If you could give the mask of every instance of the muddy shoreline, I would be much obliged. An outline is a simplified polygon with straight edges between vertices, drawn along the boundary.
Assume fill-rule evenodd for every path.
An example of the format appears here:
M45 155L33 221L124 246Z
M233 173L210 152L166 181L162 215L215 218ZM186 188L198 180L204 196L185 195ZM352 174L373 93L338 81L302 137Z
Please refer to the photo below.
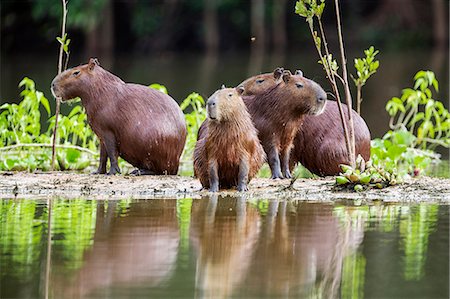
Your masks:
M29 173L22 172L0 172L0 198L14 198L41 199L50 197L100 199L115 199L132 198L141 199L164 198L181 198L185 197L200 198L211 193L204 191L200 191L201 187L199 181L191 177L169 176L114 176L94 175L64 172ZM450 179L423 177L419 179L409 179L403 184L380 190L371 190L358 193L345 191L338 191L333 188L334 179L330 177L317 179L298 179L291 190L285 190L291 181L285 180L255 179L249 184L250 191L244 194L233 191L224 191L219 193L225 195L238 195L250 198L265 199L282 198L282 199L324 202L342 200L374 201L379 200L387 202L419 202L450 203Z

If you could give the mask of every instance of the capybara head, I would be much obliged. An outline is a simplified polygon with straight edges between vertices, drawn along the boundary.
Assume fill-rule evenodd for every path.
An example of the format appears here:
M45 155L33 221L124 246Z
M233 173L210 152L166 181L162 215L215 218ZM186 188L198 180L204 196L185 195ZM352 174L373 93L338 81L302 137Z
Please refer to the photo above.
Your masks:
M51 90L53 95L58 98L59 97L63 101L69 100L77 97L82 96L83 89L86 89L94 83L93 79L98 68L102 70L97 59L92 57L87 64L82 65L67 70L63 72L54 78L51 85Z
M206 103L207 107L207 114L210 121L215 122L220 122L227 121L231 120L244 111L246 111L246 107L240 95L239 90L232 88L225 88L223 87L210 96Z
M302 114L317 115L323 112L324 108L325 108L327 95L320 85L313 81L304 77L302 71L296 71L295 75L292 75L290 71L287 70L282 73L282 79L284 83L279 87L286 91L290 96L295 99L298 104L296 108L297 112Z
M240 84L237 88L242 94L243 96L258 95L263 93L272 88L281 82L281 77L283 73L284 69L279 67L279 68L275 69L273 73L269 73L257 75L249 78Z

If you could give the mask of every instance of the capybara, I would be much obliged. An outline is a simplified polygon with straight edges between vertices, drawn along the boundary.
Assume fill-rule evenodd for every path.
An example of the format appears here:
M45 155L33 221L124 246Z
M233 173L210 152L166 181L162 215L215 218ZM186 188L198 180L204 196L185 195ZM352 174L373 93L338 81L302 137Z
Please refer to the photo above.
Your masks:
M290 153L294 139L303 121L305 115L317 115L323 112L326 102L326 92L315 82L302 76L294 76L288 71L284 71L282 75L282 82L276 82L272 88L265 89L261 94L257 94L246 96L242 96L257 130L259 138L267 155L268 162L272 173L272 178L291 178L289 163L290 161Z
M256 174L264 162L265 158L264 151L259 141L256 129L238 91L233 88L224 88L215 92L207 101L207 118L205 133L198 140L194 152L194 173L199 179L204 188L216 193L219 189L228 189L236 186L238 191L244 191L248 190L247 184Z
M63 101L78 97L80 97L87 114L89 124L100 140L100 164L96 173L105 174L106 170L107 159L109 158L111 166L108 174L114 174L120 172L117 160L119 156L137 168L134 174L176 174L178 170L179 160L184 147L187 132L184 116L178 104L169 96L157 90L138 84L126 83L116 76L101 67L96 59L91 58L87 64L69 69L54 78L51 89L55 97L60 97Z
M299 162L310 171L318 175L337 175L340 171L339 164L349 164L342 125L341 126L340 115L336 101L328 101L323 113L319 115L306 115L303 123L300 127L297 134L294 139L294 144L291 153L291 171L295 164ZM248 78L238 86L241 90L243 96L250 95L257 95L273 88L278 84L277 80L273 73L267 73ZM355 133L355 137L356 155L360 154L367 161L370 157L370 132L363 118L353 110L353 117ZM345 116L348 116L346 104L342 104ZM294 76L302 76L302 72L297 70ZM267 79L261 83L261 78ZM264 85L264 89L260 87Z
M274 87L277 84L281 82L281 78L284 71L284 69L279 67L274 70L273 73L266 73L257 75L249 78L238 85L237 89L240 89L240 92L242 92L242 96L259 95L265 92L269 89Z
M291 169L299 162L311 172L321 176L336 175L341 171L339 164L350 164L348 157L340 115L336 101L328 101L327 107L322 114L315 116L308 116L305 120L294 141L294 146L291 153ZM370 132L364 120L356 111L352 110L354 126L356 155L360 154L367 162L370 158L370 145L371 137ZM346 120L348 116L348 110L347 105L341 104Z

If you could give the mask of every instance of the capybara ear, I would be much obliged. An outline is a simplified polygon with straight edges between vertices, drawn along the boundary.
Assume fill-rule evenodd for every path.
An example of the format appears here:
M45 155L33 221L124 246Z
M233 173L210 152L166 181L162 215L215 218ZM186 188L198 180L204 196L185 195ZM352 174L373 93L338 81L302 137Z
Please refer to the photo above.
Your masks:
M292 75L290 71L289 70L285 70L283 73L282 77L284 82L287 83L288 83L291 78Z
M303 72L300 70L296 70L295 73L295 75L299 75L299 76L303 77Z
M240 86L236 87L236 90L239 95L242 95L244 93L245 89L242 85L238 85Z
M279 79L283 73L284 69L285 68L279 67L275 69L273 73L274 74L274 78L277 79Z
M99 64L99 62L97 58L90 58L88 65L88 69L91 71L96 67L94 66L98 66Z
M227 87L223 84L222 83L221 89L225 89Z

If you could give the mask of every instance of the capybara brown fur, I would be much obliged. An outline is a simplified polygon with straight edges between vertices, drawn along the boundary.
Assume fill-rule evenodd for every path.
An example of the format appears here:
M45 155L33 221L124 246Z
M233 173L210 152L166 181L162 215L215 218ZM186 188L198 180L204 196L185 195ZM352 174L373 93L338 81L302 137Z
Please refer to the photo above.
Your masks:
M311 172L321 176L336 175L341 171L339 164L350 164L347 153L343 130L339 112L337 102L333 101L328 101L327 107L322 114L315 116L308 116L304 121L302 126L294 140L294 146L291 155L291 169L299 162ZM370 145L371 137L370 132L364 120L356 111L352 110L355 136L355 145L356 155L360 154L367 162L370 158ZM348 114L348 110L347 105L342 104L342 109L347 120Z
M248 183L257 173L264 162L265 158L264 151L259 141L256 129L238 91L233 88L224 88L215 92L207 101L207 112L208 118L202 135L198 140L194 152L194 173L199 179L204 188L216 193L219 189L228 189L236 186L238 191L244 191L248 190Z
M100 140L100 164L96 173L106 173L106 165L108 157L111 165L108 175L120 172L117 161L118 155L137 168L136 174L176 174L178 170L180 157L184 147L187 132L184 116L178 104L169 96L161 92L143 85L126 83L116 76L101 67L96 59L91 58L88 64L78 66L68 70L55 77L52 83L52 92L63 101L79 97L86 110L89 124Z
M237 89L239 89L243 96L260 95L268 90L272 88L277 84L281 82L281 78L284 71L284 68L277 68L271 73L266 73L257 75L249 78L244 81L238 85Z
M326 102L326 92L315 82L302 76L294 76L288 71L284 71L281 77L281 82L276 82L272 88L268 88L260 94L255 94L242 97L253 120L255 126L258 131L258 136L267 155L268 162L272 173L272 178L291 178L290 167L289 169L290 153L294 138L302 123L305 115L316 115L321 113L324 109Z
M323 113L319 115L306 115L293 142L293 148L291 152L291 171L295 164L300 163L310 171L318 175L337 175L340 171L339 164L349 164L345 143L343 130L340 119L337 103L334 101L328 101ZM273 72L250 77L239 85L242 90L242 95L259 95L275 87L278 83ZM370 157L370 132L363 118L353 110L353 117L355 133L355 137L356 155L360 154L367 161ZM346 116L348 115L346 105L342 103L342 107ZM302 71L296 71L294 76L302 76ZM265 80L261 82L261 77Z

